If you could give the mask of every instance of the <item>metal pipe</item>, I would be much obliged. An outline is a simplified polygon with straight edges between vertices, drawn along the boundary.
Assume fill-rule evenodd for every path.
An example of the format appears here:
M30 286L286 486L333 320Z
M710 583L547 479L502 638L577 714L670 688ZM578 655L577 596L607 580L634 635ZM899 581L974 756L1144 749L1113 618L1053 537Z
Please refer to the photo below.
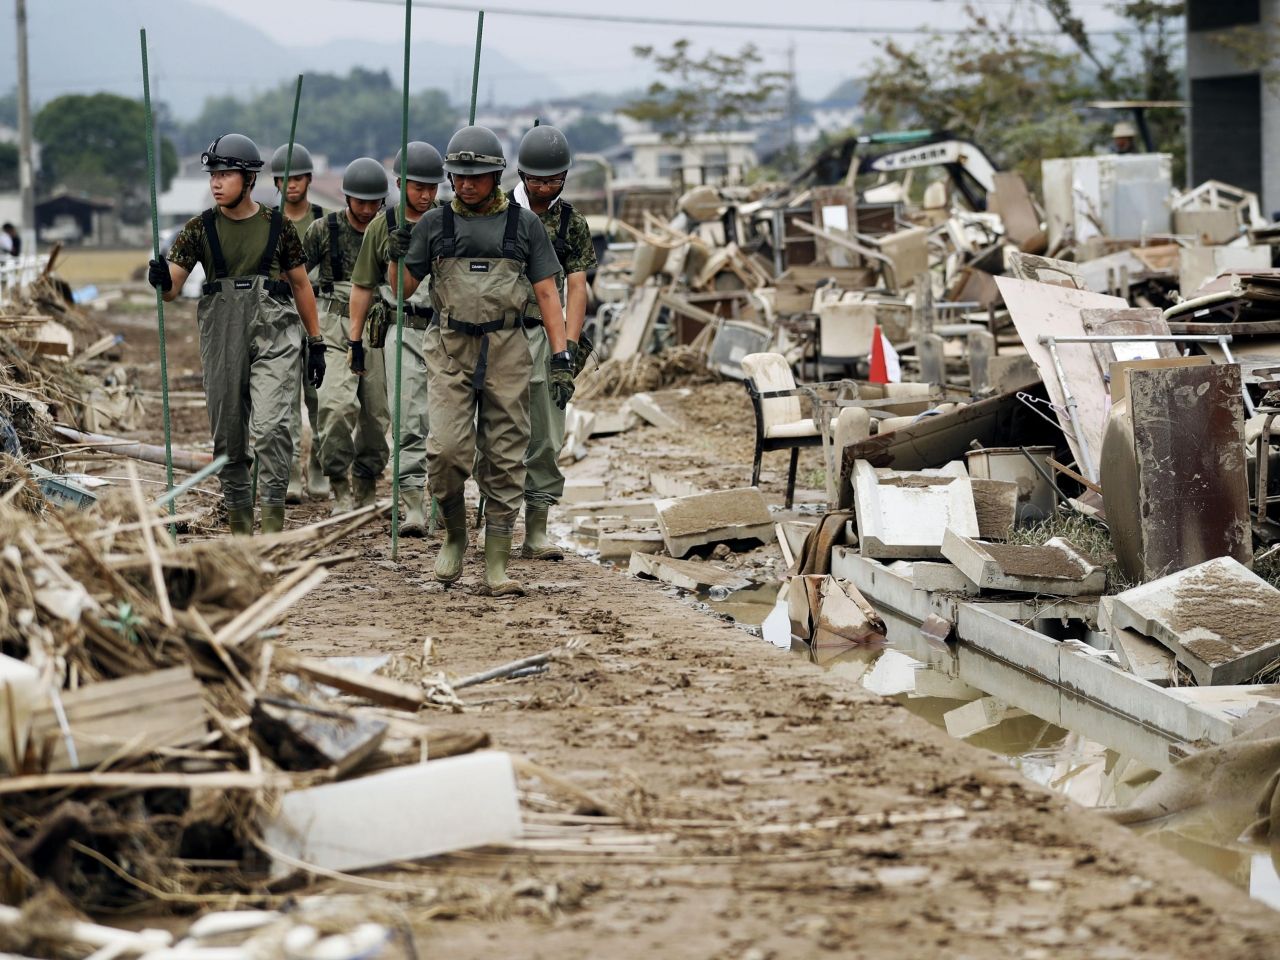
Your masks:
M1071 391L1057 348L1057 340L1053 337L1041 337L1040 342L1048 347L1063 394L1069 420L1078 445L1085 472L1091 481L1097 483L1099 478L1097 470L1094 465L1086 436L1081 426L1078 405Z

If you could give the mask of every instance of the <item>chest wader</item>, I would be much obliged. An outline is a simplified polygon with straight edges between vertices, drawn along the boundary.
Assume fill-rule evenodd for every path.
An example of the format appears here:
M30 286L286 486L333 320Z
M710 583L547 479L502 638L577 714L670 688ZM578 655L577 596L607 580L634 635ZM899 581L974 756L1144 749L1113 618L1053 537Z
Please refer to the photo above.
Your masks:
M529 436L528 389L531 363L521 324L527 299L523 262L517 256L520 208L512 203L508 208L500 257L458 256L457 251L457 219L449 206L443 208L441 252L432 265L431 299L436 313L425 339L429 389L434 409L427 448L429 482L445 519L447 542L437 561L436 578L449 583L460 575L466 527L463 491L466 479L473 474L486 504L486 576L493 593L519 592L519 586L505 577L506 556L525 481L523 459ZM500 546L505 536L505 553L496 567L488 562L492 542Z
M218 236L215 210L209 209L202 213L205 236L213 266L213 278L204 284L197 310L203 378L215 456L225 454L229 459L219 476L228 511L247 511L252 525L251 462L256 455L263 508L284 503L293 448L289 419L291 404L296 402L297 373L302 342L302 326L291 302L292 290L287 281L269 279L283 225L281 213L273 214L268 240L255 275L230 276Z
M559 501L563 494L565 479L558 462L565 431L565 411L556 406L551 394L549 380L550 345L541 321L541 313L530 285L525 324L532 366L529 391L530 439L525 455L526 476L523 494L525 505L525 535L520 554L527 558L549 560L563 559L563 552L546 534L549 509ZM550 238L561 267L557 280L562 308L566 301L566 266L569 254L568 233L573 212L572 206L561 199L558 226Z
M429 427L427 372L424 351L424 336L434 314L430 301L430 274L404 303L404 327L401 354L401 407L399 411L401 444L399 481L406 510L400 529L400 536L426 536L424 501L426 482L426 446ZM391 333L390 347L385 354L388 407L395 416L394 352L395 348L396 298L388 285L379 287L379 296L370 309L370 322L367 329L372 328L374 315L381 317L384 330ZM385 212L389 235L396 227L396 209L389 206Z
M346 342L349 332L351 281L344 262L340 233L339 211L325 216L328 239L328 278L321 277L321 326L326 348L326 373L318 393L318 422L321 468L330 479L335 499L335 513L373 502L375 480L385 467L391 453L386 438L389 423L383 350L369 350L366 354L366 374L360 377L351 372L346 361ZM366 325L364 341L369 345L369 329Z

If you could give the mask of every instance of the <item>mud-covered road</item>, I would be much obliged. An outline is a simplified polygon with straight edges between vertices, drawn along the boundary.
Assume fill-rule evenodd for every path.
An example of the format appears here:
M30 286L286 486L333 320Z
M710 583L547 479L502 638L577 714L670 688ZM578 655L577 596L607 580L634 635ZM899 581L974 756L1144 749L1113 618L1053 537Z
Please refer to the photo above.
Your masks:
M370 525L333 550L358 552L288 617L285 644L312 655L394 654L423 670L459 676L574 642L574 652L540 675L462 690L462 706L423 715L439 732L484 732L496 749L528 758L556 775L549 781L522 775L530 838L523 850L464 854L371 874L399 886L384 893L415 922L421 956L574 958L965 957L979 958L1276 957L1280 915L1198 867L1030 782L996 756L958 742L904 710L645 583L576 556L559 563L513 562L529 596L496 600L476 593L480 559L472 552L460 584L443 591L430 576L436 541L406 541L394 562L386 522ZM596 447L574 472L610 481L611 494L643 494L646 468L683 472L697 485L746 484L750 475L750 412L740 386L721 383L672 400L695 429L682 439L644 426ZM155 376L154 337L137 318L114 318L130 338L126 358L144 381ZM175 376L194 368L193 320L185 310L170 310L170 365ZM202 410L180 410L178 440L203 440ZM767 460L766 496L780 502L785 455ZM325 507L311 503L290 512L298 520L317 518ZM821 465L814 456L802 462L802 479Z

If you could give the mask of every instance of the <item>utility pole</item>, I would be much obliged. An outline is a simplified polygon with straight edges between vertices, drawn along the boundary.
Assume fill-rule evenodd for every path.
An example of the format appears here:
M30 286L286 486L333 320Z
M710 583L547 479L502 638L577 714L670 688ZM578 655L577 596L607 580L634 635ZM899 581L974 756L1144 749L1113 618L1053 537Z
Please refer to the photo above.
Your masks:
M35 213L33 153L28 64L26 0L16 0L15 8L18 76L17 85L19 136L19 186L21 195L22 213L21 233L24 253L35 254Z
M797 102L795 62L795 42L793 38L788 45L788 81L787 104L788 144L788 158L790 165L794 168L798 163L798 154L796 140L796 116Z

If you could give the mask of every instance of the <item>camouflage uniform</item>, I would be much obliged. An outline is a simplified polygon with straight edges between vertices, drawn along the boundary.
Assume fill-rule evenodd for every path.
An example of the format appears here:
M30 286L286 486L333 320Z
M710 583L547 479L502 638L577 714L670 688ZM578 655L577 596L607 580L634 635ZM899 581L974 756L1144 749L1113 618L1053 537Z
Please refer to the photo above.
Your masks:
M390 455L386 437L389 421L382 350L368 351L366 376L360 377L351 372L346 361L351 276L365 236L351 226L345 212L336 213L339 248L338 277L334 275L330 251L331 215L310 225L303 240L309 269L315 269L320 295L318 302L320 325L328 353L326 373L318 393L318 422L321 468L333 480L347 481L348 476L371 481L381 474Z
M565 413L554 404L549 387L550 346L541 322L541 315L531 285L528 291L529 300L526 310L526 329L533 366L529 396L531 429L530 440L525 459L526 473L524 496L526 504L553 506L563 494L564 478L557 461L564 441ZM576 211L571 211L562 251L557 248L556 252L561 261L562 271L557 279L562 307L566 300L566 276L595 268L597 260L587 219ZM539 216L554 247L560 232L563 201L558 200Z
M167 258L189 272L200 262L208 279L197 310L203 381L215 455L227 454L228 462L218 475L228 509L251 508L250 464L256 456L263 504L284 504L293 447L289 424L290 398L294 393L302 343L302 327L283 273L305 263L305 254L293 225L285 219L268 261L264 265L264 251L268 250L275 211L261 206L257 214L235 222L214 209L191 219L178 234ZM212 216L225 266L225 280L219 280L213 250L206 235L204 216Z
M400 485L402 489L424 489L426 484L426 444L429 424L426 363L423 348L424 335L430 319L430 285L428 276L405 304L403 348L401 358L400 457ZM388 264L389 213L393 218L398 211L389 208L372 222L366 231L358 260L352 273L352 284L377 291L370 313L371 318L376 310L386 311L392 328L387 350L383 356L389 410L395 407L394 358L395 341L394 324L396 296L385 282ZM429 209L434 209L437 204L433 201Z
M305 350L299 368L299 379L312 439L309 461L309 471L312 477L324 475L319 462L318 405L317 389L310 384L305 375ZM294 439L295 461L291 468L290 491L300 488L302 480L301 473L302 427L301 406L295 406L292 412L291 431ZM299 237L303 237L311 223L325 216L326 211L317 204L309 203L307 210L302 217L292 222Z

